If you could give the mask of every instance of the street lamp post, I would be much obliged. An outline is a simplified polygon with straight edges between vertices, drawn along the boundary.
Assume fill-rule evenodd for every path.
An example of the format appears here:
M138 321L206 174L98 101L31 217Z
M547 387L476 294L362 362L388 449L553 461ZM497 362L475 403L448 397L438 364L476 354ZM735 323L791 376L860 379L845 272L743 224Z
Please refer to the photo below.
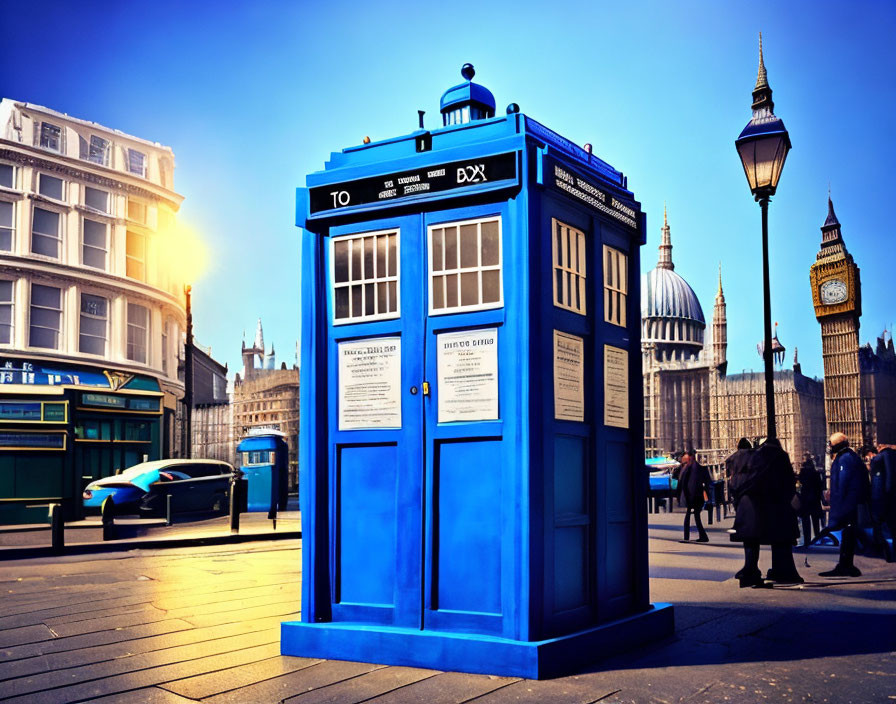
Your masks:
M191 285L185 285L184 290L186 301L186 336L184 354L185 367L184 374L185 391L184 402L185 410L184 427L184 455L187 459L192 457L192 422L193 392L193 327L191 301Z
M768 84L762 51L762 41L760 32L759 45L759 67L756 85L753 91L753 117L735 142L751 191L761 208L762 224L762 255L764 310L764 342L763 349L767 421L767 438L776 438L773 375L773 361L769 272L768 235L768 206L770 199L775 193L782 169L791 145L789 135L782 121L773 114L772 91Z

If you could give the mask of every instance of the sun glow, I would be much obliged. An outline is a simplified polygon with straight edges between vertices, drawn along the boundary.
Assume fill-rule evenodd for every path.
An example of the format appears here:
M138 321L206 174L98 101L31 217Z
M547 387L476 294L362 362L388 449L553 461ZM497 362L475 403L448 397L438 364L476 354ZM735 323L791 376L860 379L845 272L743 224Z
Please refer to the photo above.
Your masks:
M165 272L167 278L174 286L179 288L181 284L194 284L209 270L209 250L205 243L194 228L181 222L177 222L171 226L159 230L157 240L159 269Z

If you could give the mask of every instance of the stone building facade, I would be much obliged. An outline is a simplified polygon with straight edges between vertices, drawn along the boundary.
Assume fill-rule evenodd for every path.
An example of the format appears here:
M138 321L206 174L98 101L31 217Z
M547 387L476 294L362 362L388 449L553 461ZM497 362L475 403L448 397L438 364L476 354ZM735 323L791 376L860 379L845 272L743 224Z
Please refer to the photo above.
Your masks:
M227 366L221 364L212 358L210 349L206 349L194 342L193 349L193 402L191 430L192 434L192 457L197 458L220 460L234 464L236 457L233 429L232 408L227 390Z
M0 368L0 491L5 499L26 502L33 496L63 503L67 518L79 515L83 483L143 461L177 454L177 416L182 407L184 384L178 374L186 316L182 276L171 265L176 235L175 216L184 198L173 190L174 155L170 147L37 105L4 98L0 103ZM52 397L59 414L46 414L47 397Z
M296 491L298 486L299 383L299 370L297 364L288 369L284 362L277 369L273 345L268 353L264 345L262 325L259 318L254 344L250 347L242 345L243 374L237 374L234 383L232 400L233 438L236 443L248 434L251 429L272 429L284 432L289 449L289 491Z

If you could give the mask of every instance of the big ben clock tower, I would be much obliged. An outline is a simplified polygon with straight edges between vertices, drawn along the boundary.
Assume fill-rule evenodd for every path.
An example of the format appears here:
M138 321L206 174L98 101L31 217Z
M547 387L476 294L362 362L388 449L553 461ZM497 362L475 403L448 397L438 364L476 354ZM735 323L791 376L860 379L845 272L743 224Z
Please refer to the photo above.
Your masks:
M858 447L867 441L862 414L861 385L859 359L859 332L861 309L860 271L845 247L841 233L841 226L835 214L830 196L827 219L821 228L822 240L816 262L811 266L810 276L815 314L821 326L824 373L825 410L829 435L837 431L845 433L853 447Z

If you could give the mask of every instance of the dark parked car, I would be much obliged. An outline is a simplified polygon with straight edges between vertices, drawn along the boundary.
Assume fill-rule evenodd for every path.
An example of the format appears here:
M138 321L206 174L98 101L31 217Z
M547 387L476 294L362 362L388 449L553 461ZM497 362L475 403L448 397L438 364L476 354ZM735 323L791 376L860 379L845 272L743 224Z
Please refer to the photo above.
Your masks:
M167 510L167 497L171 496L171 512L228 511L229 491L233 468L229 463L211 460L183 460L170 460L165 467L160 469L158 481L152 483L137 504L140 515L155 516L165 515Z

